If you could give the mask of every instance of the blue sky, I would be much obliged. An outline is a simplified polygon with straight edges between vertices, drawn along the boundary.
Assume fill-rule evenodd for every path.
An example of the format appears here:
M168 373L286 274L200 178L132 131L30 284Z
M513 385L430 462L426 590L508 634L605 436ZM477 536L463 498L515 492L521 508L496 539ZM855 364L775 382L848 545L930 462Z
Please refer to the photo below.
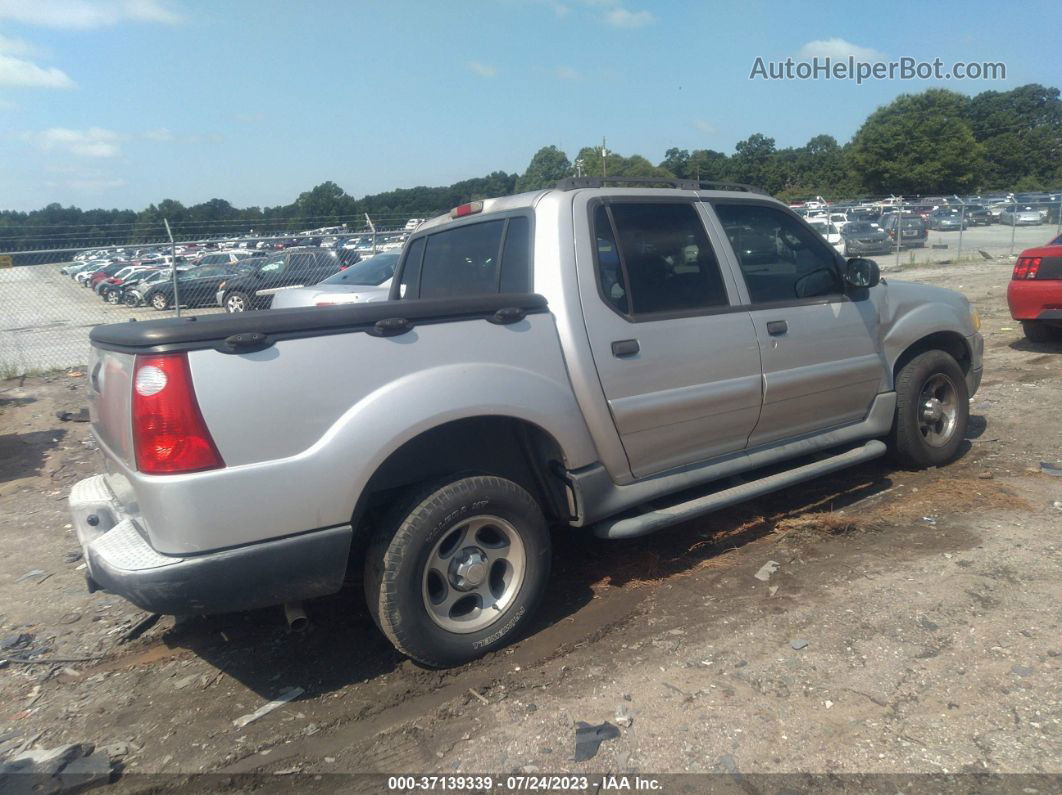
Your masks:
M869 113L901 93L939 85L967 93L1011 88L1029 82L1062 85L1062 3L936 2L670 2L666 0L349 0L345 2L270 0L0 0L0 209L33 209L54 201L86 207L140 207L166 197L193 203L220 196L240 206L289 203L300 192L331 178L356 197L396 187L446 184L493 170L522 171L540 145L557 144L570 154L607 136L610 150L660 160L669 146L733 151L734 143L758 131L775 138L778 146L800 145L821 132L846 142ZM1006 62L1007 80L839 82L835 80L776 82L748 79L754 60L854 52L865 58Z

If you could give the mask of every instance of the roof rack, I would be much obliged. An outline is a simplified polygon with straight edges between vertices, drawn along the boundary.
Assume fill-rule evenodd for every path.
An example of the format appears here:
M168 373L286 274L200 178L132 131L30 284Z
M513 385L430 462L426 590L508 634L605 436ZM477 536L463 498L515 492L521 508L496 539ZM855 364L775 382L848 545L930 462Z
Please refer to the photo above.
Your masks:
M587 177L570 177L558 181L554 187L558 190L567 191L585 188L599 188L611 185L631 184L638 185L655 185L687 190L707 190L738 191L768 195L766 191L761 188L743 183L703 181L699 180L658 177Z

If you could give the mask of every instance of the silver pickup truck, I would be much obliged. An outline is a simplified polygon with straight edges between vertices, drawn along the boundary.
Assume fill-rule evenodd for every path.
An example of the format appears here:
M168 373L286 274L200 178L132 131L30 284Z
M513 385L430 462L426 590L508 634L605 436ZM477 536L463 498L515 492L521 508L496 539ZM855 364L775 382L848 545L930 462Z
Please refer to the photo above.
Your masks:
M957 456L966 430L969 398L981 381L983 344L977 316L963 296L949 290L882 279L874 261L843 258L786 206L749 188L676 182L667 187L619 187L582 177L540 192L473 202L421 225L404 246L389 302L104 325L92 330L91 417L106 473L77 483L69 503L88 565L89 586L119 594L147 610L176 614L219 612L298 602L335 592L362 573L368 606L379 627L400 650L428 666L455 665L508 644L530 622L549 580L552 532L591 532L603 538L633 537L891 452L902 467L938 466Z

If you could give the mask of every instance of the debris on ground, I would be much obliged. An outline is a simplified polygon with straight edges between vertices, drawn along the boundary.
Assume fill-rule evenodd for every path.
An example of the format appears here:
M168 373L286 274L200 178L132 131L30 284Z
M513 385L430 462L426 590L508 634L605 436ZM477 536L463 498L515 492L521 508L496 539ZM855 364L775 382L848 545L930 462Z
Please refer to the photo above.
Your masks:
M790 641L790 645L793 650L802 650L808 646L809 642L805 639L794 639Z
M1040 462L1040 471L1051 476L1062 477L1062 465L1049 463L1050 462Z
M607 721L599 725L595 726L580 721L576 724L574 761L578 762L591 759L596 755L602 742L620 737L620 732L618 728Z
M624 728L629 728L634 721L626 704L622 703L616 708L615 718L616 724Z
M89 422L90 420L88 408L83 408L75 412L73 411L56 411L56 417L60 420L66 422Z
M264 705L254 712L243 716L233 721L233 725L238 728L242 728L275 710L298 697L304 693L304 689L300 687L295 687L286 691L276 698Z
M0 639L0 650L6 651L24 649L30 645L34 639L34 635L30 633L17 633L8 635Z
M771 575L779 569L780 564L772 560L764 564L754 575L755 578L764 582L769 581Z
M147 616L138 622L119 638L119 642L123 643L131 641L140 637L157 623L161 619L161 614L156 613Z
M82 791L108 783L111 776L111 762L106 753L96 751L91 742L61 746L51 749L36 749L27 751L0 765L0 790L11 793L47 792L52 793Z
M32 569L16 579L16 583L20 583L29 580L35 580L38 585L52 575L50 573L40 569Z

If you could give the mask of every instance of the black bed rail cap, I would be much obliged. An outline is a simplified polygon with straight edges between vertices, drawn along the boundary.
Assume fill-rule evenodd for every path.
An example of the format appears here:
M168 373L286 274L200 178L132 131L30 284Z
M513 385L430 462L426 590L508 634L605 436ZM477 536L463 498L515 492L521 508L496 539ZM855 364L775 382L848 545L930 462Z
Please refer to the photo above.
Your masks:
M689 179L658 177L584 177L567 177L556 183L555 188L564 191L587 188L600 188L608 186L621 187L625 185L648 187L654 186L688 190L709 190L746 192L767 195L766 191L759 187L743 183L707 181Z

